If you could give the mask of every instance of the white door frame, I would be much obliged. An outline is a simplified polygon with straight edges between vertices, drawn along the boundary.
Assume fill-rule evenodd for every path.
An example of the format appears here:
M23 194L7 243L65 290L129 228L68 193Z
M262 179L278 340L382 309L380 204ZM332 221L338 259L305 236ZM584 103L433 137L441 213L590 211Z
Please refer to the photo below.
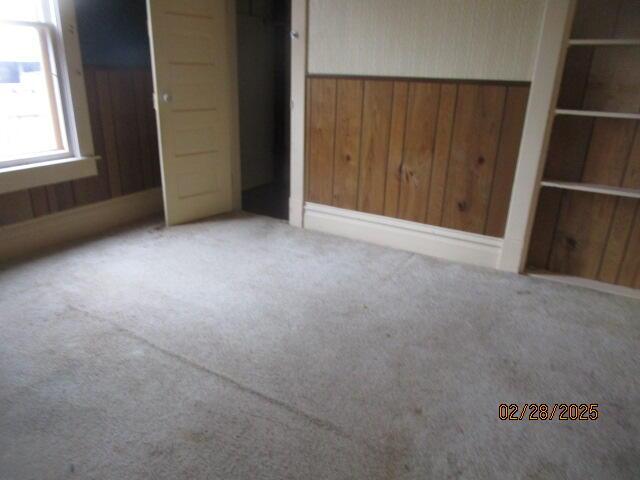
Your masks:
M290 151L290 186L289 209L289 222L292 226L303 227L304 201L305 157L305 91L307 67L307 22L308 0L291 0L291 76Z
M536 209L548 142L575 8L576 0L546 0L521 142L504 239L494 239L495 260L471 253L466 262L485 266L489 264L502 270L520 273L524 271L531 231ZM292 32L291 65L291 133L290 158L291 186L289 204L289 221L292 226L303 227L305 214L304 188L305 182L305 94L308 48L308 0L292 0L291 24ZM456 231L456 243L447 239L445 245L435 249L429 245L434 239L425 232L420 232L420 238L414 238L410 241L391 241L393 235L402 236L396 221L383 217L365 214L367 221L380 227L366 235L367 239L398 248L403 248L434 256L452 259L461 257L478 242L477 236ZM316 225L316 210L320 209L322 214L338 216L343 220L363 220L358 212L350 212L335 208L308 204L309 227L329 232L331 228ZM361 238L362 227L351 225L351 236L347 227L334 229L332 233ZM437 227L429 227L430 233L443 237L451 233ZM407 225L402 225L406 231Z

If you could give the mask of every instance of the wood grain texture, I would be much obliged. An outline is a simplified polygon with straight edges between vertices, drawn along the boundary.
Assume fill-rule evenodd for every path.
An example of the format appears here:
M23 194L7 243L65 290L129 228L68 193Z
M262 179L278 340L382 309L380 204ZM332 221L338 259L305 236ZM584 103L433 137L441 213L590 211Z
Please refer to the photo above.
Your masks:
M635 288L640 288L640 205L637 205L635 219L629 236L625 255L618 276L616 283L625 286Z
M132 192L156 187L160 184L156 128L152 100L152 87L149 71L144 69L101 69L86 66L84 73L89 111L95 151L101 158L98 162L98 176L39 187L0 196L0 225L5 225L83 205L101 201L117 196L123 192ZM120 172L125 172L129 177L123 187ZM120 91L114 95L112 86ZM112 85L109 78L116 78Z
M640 200L582 192L564 191L542 188L531 239L528 261L529 266L635 288L640 288ZM640 141L638 137L640 122L631 120L557 116L553 126L544 175L545 179L598 184L640 189ZM568 51L558 103L559 108L566 108L637 112L640 108L640 58L638 48L620 47L573 47ZM632 0L579 0L575 17L572 38L631 38L640 31L640 3Z
M409 90L409 101L405 134L404 153L401 171L401 181L398 217L404 219L419 222L425 222L432 167L441 85L434 83L411 83Z
M109 182L109 178L105 156L105 150L104 137L102 134L102 127L96 79L96 69L85 69L84 73L86 88L88 108L95 153L103 159L97 162L98 174L96 177L92 177L80 179L73 182L74 197L78 206L105 200L110 198Z
M443 226L476 233L484 233L494 171L506 93L506 88L502 86L490 86L460 85L459 90L451 152L451 162L448 176L443 218Z
M490 190L491 196L485 229L485 234L496 237L504 237L506 221L518 156L528 97L528 89L524 87L509 87L508 89L496 163L493 183Z
M545 270L549 269L549 260L562 199L565 192L557 189L546 188L542 188L540 193L533 226L532 230L527 262L529 267Z
M387 81L365 81L362 116L361 152L359 170L359 181L357 209L364 212L378 214L384 214L384 201L386 182L387 158L388 154L392 107L393 82Z
M308 199L313 202L331 205L333 194L333 163L335 147L336 106L337 94L337 79L312 79L310 83L310 112L308 138L309 145L308 152L308 168L309 172Z
M440 92L437 126L434 148L433 161L430 183L426 223L437 225L441 225L445 191L450 158L452 137L456 107L458 88L457 84L442 84Z
M319 77L309 76L308 81L307 137L305 147L307 167L306 200L412 221L496 236L503 236L528 96L529 86L499 83L445 82L422 80L374 80L363 78ZM461 214L457 202L462 203L467 211ZM457 212L446 212L453 205ZM353 174L357 164L357 181Z
M550 271L592 279L596 279L601 259L606 244L612 216L614 212L617 198L607 195L599 195L581 192L565 192L560 215L554 237L549 267Z
M385 200L384 215L392 217L396 217L398 212L398 204L401 180L401 172L403 156L404 142L404 136L408 98L409 83L405 82L394 82L393 93L392 117L390 130L389 149L387 164Z
M364 83L360 80L338 80L337 87L336 138L335 143L333 198L333 205L337 207L356 210L358 201L358 184L360 160L360 144L362 124L363 98Z

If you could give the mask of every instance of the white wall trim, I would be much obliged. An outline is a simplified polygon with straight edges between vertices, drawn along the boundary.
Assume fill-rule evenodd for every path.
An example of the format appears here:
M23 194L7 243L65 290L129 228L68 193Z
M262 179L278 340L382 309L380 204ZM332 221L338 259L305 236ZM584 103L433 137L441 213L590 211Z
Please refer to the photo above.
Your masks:
M588 289L610 294L618 295L640 300L640 289L636 289L619 285L611 284L590 279L579 277L565 275L542 271L533 271L526 274L531 277L555 282Z
M32 163L12 167L0 168L0 193L7 193L45 185L50 185L66 181L98 175L97 165L96 163L99 157L93 157L67 158L42 162Z
M407 221L307 202L304 209L304 222L305 228L381 245L454 261L492 268L496 267L502 245L502 239Z
M291 25L292 33L291 56L291 89L290 134L290 181L289 222L291 226L303 227L304 193L304 182L305 174L304 170L305 134L305 89L307 62L307 0L292 0Z
M520 273L524 271L529 245L530 235L535 217L541 182L562 73L575 7L575 0L547 0L544 13L542 27L523 130L507 221L503 248L498 266L502 270Z
M162 212L162 196L160 188L155 188L128 195L40 217L27 221L0 227L0 261L37 253L49 247L105 232L113 228Z

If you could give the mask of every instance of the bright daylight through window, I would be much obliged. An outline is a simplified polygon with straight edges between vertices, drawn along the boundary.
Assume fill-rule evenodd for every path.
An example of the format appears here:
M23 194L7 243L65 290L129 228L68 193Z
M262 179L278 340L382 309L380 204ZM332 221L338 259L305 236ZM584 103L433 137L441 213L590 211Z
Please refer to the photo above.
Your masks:
M65 114L59 62L60 49L56 15L53 3L48 0L0 0L0 167L61 158L69 155L68 129Z

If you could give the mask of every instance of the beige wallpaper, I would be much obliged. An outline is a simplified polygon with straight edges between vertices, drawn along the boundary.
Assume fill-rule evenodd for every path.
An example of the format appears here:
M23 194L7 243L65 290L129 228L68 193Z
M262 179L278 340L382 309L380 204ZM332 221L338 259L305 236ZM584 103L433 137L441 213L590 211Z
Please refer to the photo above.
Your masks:
M545 0L309 0L309 72L313 74L339 74L467 79L530 80L540 29Z

